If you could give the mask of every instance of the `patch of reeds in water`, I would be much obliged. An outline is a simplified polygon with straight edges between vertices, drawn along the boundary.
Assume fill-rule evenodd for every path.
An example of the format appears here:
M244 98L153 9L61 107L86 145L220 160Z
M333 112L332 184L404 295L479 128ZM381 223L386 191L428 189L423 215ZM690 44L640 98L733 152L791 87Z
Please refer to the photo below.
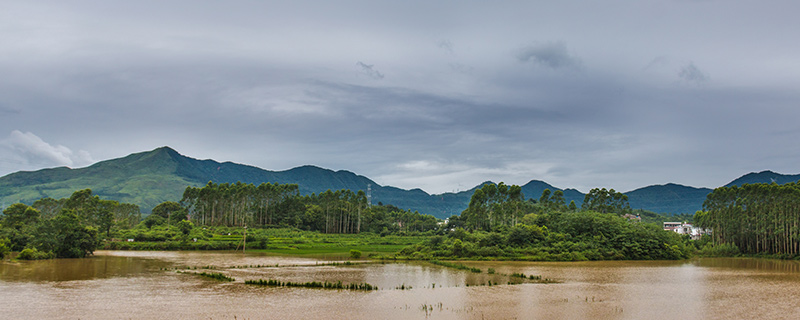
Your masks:
M552 279L546 278L544 278L540 275L526 275L522 273L513 273L509 276L512 277L526 279L532 281L536 283L558 283L558 281Z
M232 282L236 280L233 278L221 273L208 273L204 272L200 273L192 272L188 272L176 271L179 273L191 274L201 276L212 279L220 281Z
M292 282L288 281L284 282L273 279L260 279L258 280L246 280L244 284L275 287L297 287L312 288L329 289L352 290L360 290L365 291L378 290L378 287L367 283L363 283L359 284L355 283L348 284L344 284L340 281L334 282L298 282Z
M188 266L181 267L165 268L160 268L160 270L164 270L168 271L173 270L191 270L204 269L209 270L216 269L216 267L208 265L209 266L199 266L201 267L195 266L194 267Z
M395 287L396 290L411 290L413 287L409 285L405 285L405 283L404 283L400 286Z
M198 275L209 278L221 281L226 281L230 282L235 281L235 279L221 273L209 273L203 272L198 274Z

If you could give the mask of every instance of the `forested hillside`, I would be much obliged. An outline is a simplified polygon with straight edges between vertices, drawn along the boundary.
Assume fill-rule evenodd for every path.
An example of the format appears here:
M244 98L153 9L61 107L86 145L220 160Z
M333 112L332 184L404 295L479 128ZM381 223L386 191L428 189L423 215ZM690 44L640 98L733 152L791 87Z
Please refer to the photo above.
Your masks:
M199 160L184 156L169 147L162 147L152 151L133 154L122 158L103 161L85 168L72 169L64 167L28 172L17 172L0 178L0 205L6 206L19 202L30 204L39 199L48 197L57 199L67 197L75 190L92 189L95 194L107 199L138 205L147 214L156 205L165 201L179 201L186 186L201 187L211 181L218 183L251 183L257 185L262 183L297 184L301 195L319 194L328 190L349 190L354 192L371 190L371 202L395 205L400 208L444 218L460 213L467 208L473 192L484 183L466 191L431 195L419 189L406 190L390 186L381 186L368 178L348 171L334 171L308 165L282 171L270 171L251 166L228 162L219 162L212 160ZM711 189L690 187L673 184L643 187L626 193L632 209L643 209L659 213L693 213L702 208L702 204ZM538 199L544 190L561 191L567 203L573 201L580 207L586 195L575 189L562 189L538 180L532 180L520 188L526 199ZM780 184L798 180L800 175L783 175L768 171L752 173L733 181L729 185L758 182L769 183L774 181Z

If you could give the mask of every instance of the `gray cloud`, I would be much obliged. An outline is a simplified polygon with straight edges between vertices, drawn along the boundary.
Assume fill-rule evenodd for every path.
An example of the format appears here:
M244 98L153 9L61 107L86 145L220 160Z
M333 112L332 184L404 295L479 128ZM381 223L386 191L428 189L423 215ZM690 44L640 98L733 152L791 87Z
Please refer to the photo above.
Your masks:
M360 69L361 73L366 75L374 79L375 79L379 80L384 78L384 74L375 69L374 70L374 65L368 65L360 61L359 60L356 64Z
M379 183L436 192L466 189L486 180L523 184L534 178L562 187L632 189L650 184L671 182L716 187L745 172L768 169L797 174L796 151L788 150L800 137L793 119L799 118L797 84L798 44L783 33L800 25L794 14L800 4L780 0L770 6L738 1L722 10L714 3L667 2L655 13L649 5L613 0L586 6L580 13L562 2L509 4L416 2L374 3L297 1L289 3L253 2L226 4L200 0L159 3L157 11L146 9L156 2L87 4L46 1L8 3L0 14L0 38L9 39L0 50L0 128L19 129L0 144L0 174L59 165L81 166L92 159L107 159L168 145L189 156L250 164L276 171L306 164L353 171L377 179ZM545 42L519 48L527 39L560 39L564 42ZM741 24L743 16L752 17L753 24ZM772 23L756 23L767 16Z
M437 46L445 51L450 54L454 54L454 47L452 42L448 40L441 40L437 42Z
M698 68L697 68L693 62L691 62L683 67L682 67L678 74L679 77L687 81L694 82L704 82L708 80L708 76L704 73Z
M516 58L521 62L529 62L533 63L554 69L567 68L576 67L580 65L580 60L570 55L567 50L566 44L562 42L550 42L526 47L521 49Z
M60 145L53 146L31 132L22 132L17 130L13 130L8 137L0 142L0 147L12 151L4 155L15 155L10 160L20 164L38 166L72 166L79 167L88 165L94 162L91 156L87 151L81 150L76 153L64 146Z
M671 77L676 77L681 81L699 84L709 81L710 77L706 73L696 66L694 62L683 59L678 59L665 56L659 56L650 61L642 70L651 72L662 73Z
M0 114L11 115L17 115L21 113L21 110L0 106Z

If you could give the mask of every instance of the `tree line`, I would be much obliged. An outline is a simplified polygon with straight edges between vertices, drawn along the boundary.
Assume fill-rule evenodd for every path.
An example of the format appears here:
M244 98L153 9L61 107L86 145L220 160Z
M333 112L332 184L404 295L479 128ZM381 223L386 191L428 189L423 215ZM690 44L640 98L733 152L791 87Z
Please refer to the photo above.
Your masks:
M579 209L573 200L567 205L562 190L552 191L546 188L538 199L530 198L526 200L520 186L514 185L509 186L501 182L497 185L489 183L483 185L474 192L467 209L462 212L460 216L452 216L450 220L470 230L489 231L501 227L509 227L522 223L531 223L532 216L560 212L593 211L620 215L632 212L627 201L627 195L617 192L613 189L595 188L585 195L583 205Z
M741 253L756 254L770 254L796 256L800 253L800 184L792 183L781 185L773 184L746 184L739 186L723 187L717 188L710 193L703 205L703 211L699 211L694 215L694 220L700 227L713 229L712 240L715 245L734 245Z
M317 194L301 196L297 184L281 184L263 183L257 186L239 182L235 184L210 182L201 188L187 187L179 204L170 206L174 210L168 211L192 220L196 225L211 226L265 226L282 226L326 233L359 233L365 231L374 232L427 231L438 227L435 217L397 208L391 205L370 206L363 191L354 192L350 190L327 191ZM154 209L154 213L166 218L161 210Z
M518 260L560 260L683 259L689 257L694 249L688 240L675 233L666 231L656 224L642 223L624 218L623 215L631 212L626 196L612 189L598 188L592 189L585 197L581 209L573 202L567 205L562 191L545 189L538 199L525 199L519 186L502 184L486 184L475 191L466 210L459 216L450 217L447 227L451 230L400 252L406 257L416 259L500 258Z

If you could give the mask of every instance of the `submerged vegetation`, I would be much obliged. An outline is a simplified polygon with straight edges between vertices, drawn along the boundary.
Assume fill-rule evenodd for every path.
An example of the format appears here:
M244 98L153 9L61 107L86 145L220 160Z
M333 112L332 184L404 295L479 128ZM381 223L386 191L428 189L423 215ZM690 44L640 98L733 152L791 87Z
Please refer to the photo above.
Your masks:
M344 284L340 281L334 282L298 282L292 282L288 281L284 282L273 279L261 279L257 280L249 280L245 281L245 284L253 285L277 287L297 287L312 288L329 289L352 290L358 290L365 291L378 290L378 287L367 283L362 283L358 284L356 283Z
M202 272L200 273L192 273L203 277L204 277L220 281L231 282L235 281L235 278L230 277L221 273L212 273Z

